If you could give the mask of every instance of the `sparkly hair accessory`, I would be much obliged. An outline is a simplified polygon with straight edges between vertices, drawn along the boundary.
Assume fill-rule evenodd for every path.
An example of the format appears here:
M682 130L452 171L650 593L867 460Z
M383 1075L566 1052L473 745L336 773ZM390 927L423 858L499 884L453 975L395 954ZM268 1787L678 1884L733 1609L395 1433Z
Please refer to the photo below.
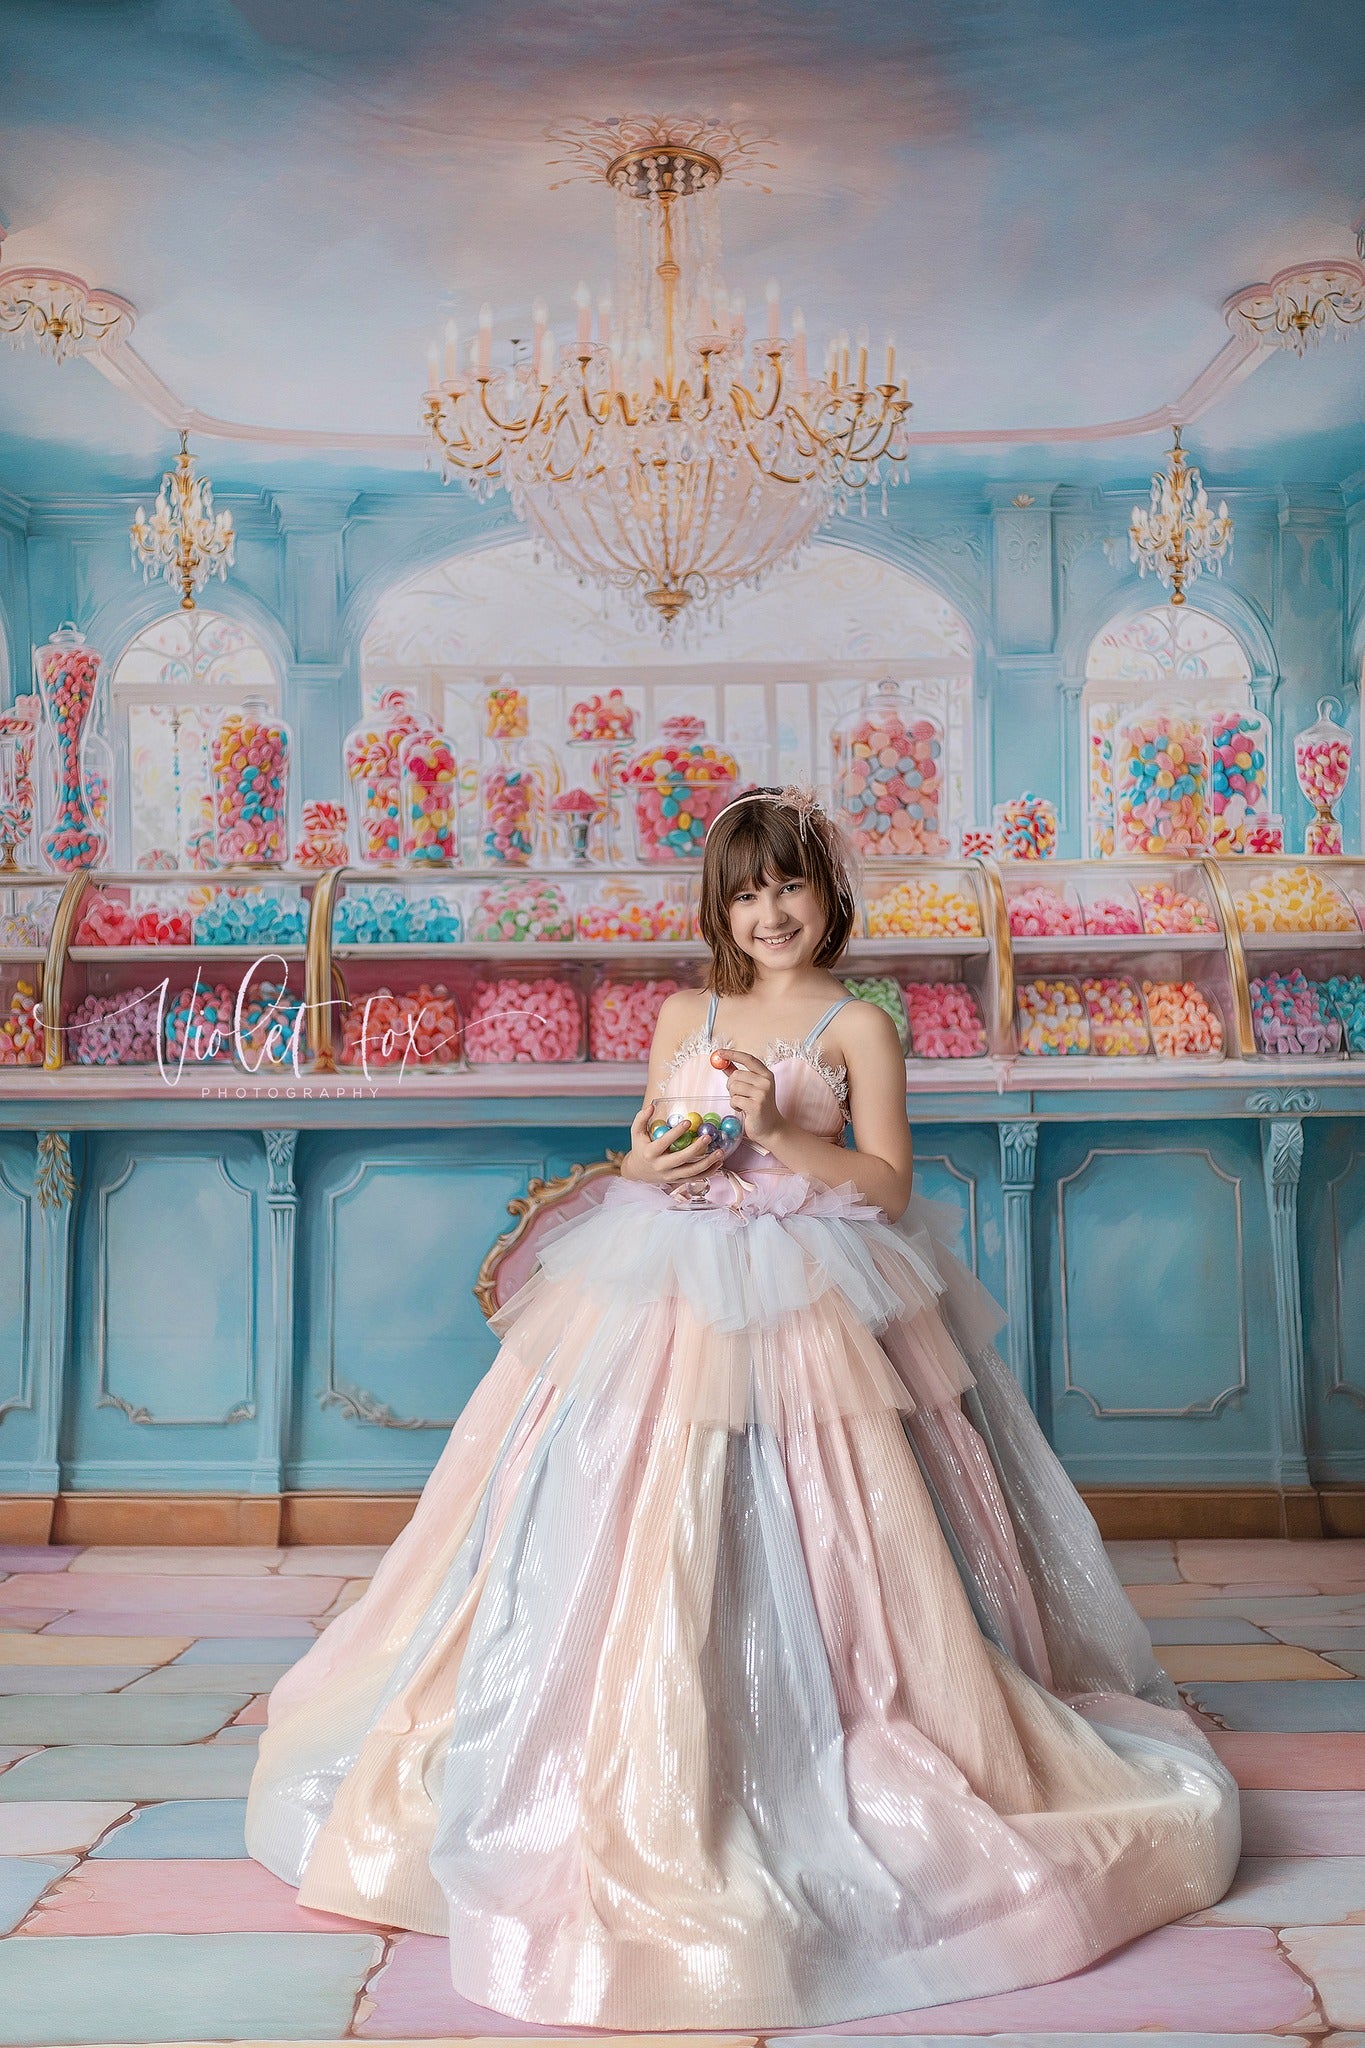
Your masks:
M792 783L778 789L758 788L744 792L732 801L736 803L753 800L766 802L795 814L798 834L803 841L811 831L820 841L833 866L840 894L855 906L859 899L858 881L859 865L856 854L846 835L821 804L812 786Z

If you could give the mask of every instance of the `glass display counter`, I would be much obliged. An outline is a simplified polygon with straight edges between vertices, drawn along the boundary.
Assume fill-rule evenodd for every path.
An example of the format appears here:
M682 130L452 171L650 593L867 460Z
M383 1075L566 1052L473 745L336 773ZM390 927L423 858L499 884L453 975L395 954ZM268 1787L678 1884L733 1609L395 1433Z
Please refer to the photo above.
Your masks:
M0 1066L82 1069L230 1064L252 1071L457 1074L492 1086L499 1068L601 1068L601 1086L637 1086L661 1003L673 990L695 986L706 954L697 926L698 875L643 866L609 873L369 868L0 874ZM906 1054L908 1086L980 1088L1152 1084L1192 1064L1329 1061L1343 1073L1365 1056L1365 859L1131 857L1092 862L884 861L872 868L840 974L852 991L888 1010Z

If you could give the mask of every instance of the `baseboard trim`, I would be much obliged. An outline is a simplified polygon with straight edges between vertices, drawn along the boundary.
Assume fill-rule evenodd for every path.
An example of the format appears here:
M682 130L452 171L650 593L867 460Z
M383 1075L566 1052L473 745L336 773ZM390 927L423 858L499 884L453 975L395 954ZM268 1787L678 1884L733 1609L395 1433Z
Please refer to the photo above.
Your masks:
M278 1496L74 1492L48 1496L0 1495L0 1542L14 1545L69 1544L264 1546L320 1544L385 1545L397 1536L413 1514L419 1493L300 1492ZM1325 1484L1301 1489L1249 1486L1205 1487L1081 1487L1081 1493L1107 1540L1263 1537L1365 1537L1365 1484Z

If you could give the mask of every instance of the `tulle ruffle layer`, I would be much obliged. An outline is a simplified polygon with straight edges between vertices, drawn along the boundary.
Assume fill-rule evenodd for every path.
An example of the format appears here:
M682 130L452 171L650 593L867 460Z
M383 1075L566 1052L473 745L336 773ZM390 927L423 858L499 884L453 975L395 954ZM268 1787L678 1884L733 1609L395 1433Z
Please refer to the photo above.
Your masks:
M779 1431L894 1408L905 1413L955 1400L974 1383L966 1353L987 1343L1002 1319L989 1295L964 1274L951 1301L924 1221L892 1225L851 1186L819 1190L798 1176L759 1177L741 1207L683 1207L659 1190L621 1181L607 1183L591 1208L541 1238L537 1269L490 1321L527 1367L587 1398L612 1399L631 1409L651 1400L670 1418L736 1430L759 1418Z

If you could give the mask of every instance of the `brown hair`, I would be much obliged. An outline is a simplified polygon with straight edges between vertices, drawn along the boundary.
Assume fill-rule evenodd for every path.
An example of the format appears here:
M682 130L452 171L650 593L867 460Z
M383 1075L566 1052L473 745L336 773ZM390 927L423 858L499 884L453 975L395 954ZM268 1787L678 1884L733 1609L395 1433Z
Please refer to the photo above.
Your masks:
M803 816L797 807L766 800L780 793L771 788L734 799L718 815L705 837L698 916L700 933L713 955L702 987L721 996L747 993L755 983L755 962L736 944L731 931L730 906L740 891L761 886L764 874L807 882L825 915L826 929L812 964L830 968L843 952L854 930L856 902L837 828L818 807Z

